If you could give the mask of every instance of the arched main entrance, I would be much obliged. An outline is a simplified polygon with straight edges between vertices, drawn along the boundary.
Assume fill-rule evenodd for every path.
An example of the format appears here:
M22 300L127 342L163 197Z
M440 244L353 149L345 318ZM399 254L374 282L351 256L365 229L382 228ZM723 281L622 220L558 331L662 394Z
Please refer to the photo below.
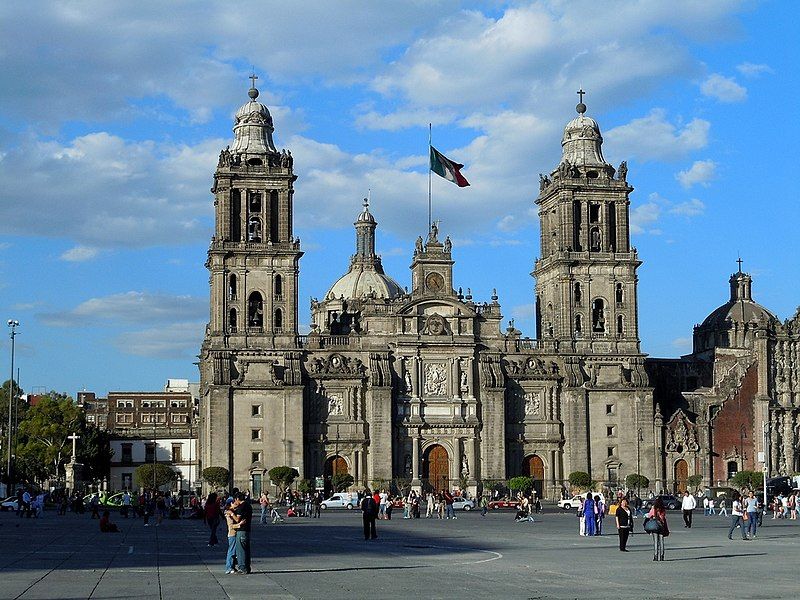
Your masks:
M534 489L539 497L543 497L545 473L545 467L542 459L538 455L534 454L524 458L522 466L522 471L523 475L531 477L534 479Z
M342 457L337 455L327 458L325 465L325 477L331 477L337 474L348 474L348 466L346 460Z
M449 481L450 469L448 451L442 445L434 445L426 450L423 460L423 477L431 488L435 490L442 490L449 489Z
M681 493L686 491L688 483L688 464L684 459L680 459L674 464L675 491Z

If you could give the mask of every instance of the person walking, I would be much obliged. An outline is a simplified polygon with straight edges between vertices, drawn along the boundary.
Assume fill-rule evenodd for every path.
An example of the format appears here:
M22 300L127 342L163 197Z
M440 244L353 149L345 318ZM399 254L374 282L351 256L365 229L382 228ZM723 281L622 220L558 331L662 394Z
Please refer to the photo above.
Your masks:
M443 494L444 498L445 506L446 519L455 519L457 518L454 511L453 504L454 499L453 496L449 490L445 490Z
M596 504L591 492L588 492L582 506L583 517L585 526L585 536L594 536L596 527Z
M431 491L426 496L426 518L432 518L434 513L434 509L435 503L434 495Z
M314 518L320 518L321 506L323 500L323 496L322 491L318 491L314 496L313 505L314 514L313 515Z
M213 492L208 496L204 505L204 520L210 531L210 536L208 542L208 547L212 547L218 544L217 530L220 520L220 512L217 493Z
M125 490L122 497L122 505L121 512L123 517L127 519L128 517L131 506L131 495L129 491Z
M603 522L605 515L605 505L600 496L596 494L594 498L595 502L596 513L595 522L595 535L598 536L602 535L602 528Z
M481 516L484 517L487 515L488 509L488 498L484 493L481 497L479 505L481 509Z
M376 521L378 514L378 506L371 494L369 488L366 488L364 498L361 503L361 509L362 513L364 537L365 541L372 539L377 539L376 526Z
M226 524L228 545L226 555L225 574L231 574L235 573L236 567L235 563L236 561L236 517L233 509L231 505L226 503L224 514Z
M719 516L728 516L726 501L726 497L722 497L719 502Z
M100 504L99 495L98 493L94 493L90 501L91 509L92 511L90 517L92 519L96 519L94 518L100 519L99 508Z
M262 525L266 525L268 520L269 506L269 500L266 492L262 491L259 498L260 512L260 519L259 523Z
M653 561L664 561L665 548L664 543L664 538L669 536L669 531L666 514L666 510L663 502L661 498L657 498L647 516L648 520L655 520L658 524L658 528L650 532L653 539L654 555ZM645 530L648 531L647 520L645 524Z
M629 552L626 548L627 543L633 522L632 513L629 507L627 498L620 498L619 504L615 513L615 518L619 539L619 549L623 552Z
M738 494L735 494L733 498L731 510L731 525L728 534L728 539L732 541L732 535L737 526L741 527L742 537L744 541L748 541L747 534L747 525L744 519L746 514L744 510Z
M384 488L379 495L379 508L378 519L386 519L387 500L388 494Z
M237 494L233 507L233 511L236 518L235 530L235 537L236 559L238 564L236 572L240 574L251 574L251 558L250 539L252 516L253 512L252 507L246 495L241 492Z
M693 511L697 505L696 500L687 489L684 493L682 500L682 509L684 524L684 528L692 528L692 523Z
M745 507L747 515L747 520L749 521L748 530L749 539L755 539L757 530L758 520L757 522L759 509L758 504L758 500L755 496L754 492L750 491L747 499L745 502Z

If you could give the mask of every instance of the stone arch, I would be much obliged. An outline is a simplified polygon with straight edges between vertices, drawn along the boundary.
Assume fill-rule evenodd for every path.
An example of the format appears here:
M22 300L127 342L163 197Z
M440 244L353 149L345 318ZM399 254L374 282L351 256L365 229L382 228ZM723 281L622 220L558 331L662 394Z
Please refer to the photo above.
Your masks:
M228 289L228 298L231 300L237 300L237 286L238 282L236 274L232 274L229 276Z
M592 331L598 333L606 333L606 303L604 298L598 297L592 301Z
M327 479L337 474L344 474L349 473L349 463L346 457L339 454L333 454L326 459L324 467L324 474Z
M540 498L543 498L546 467L544 459L535 453L526 456L523 460L522 467L522 474L534 478L534 489Z
M674 482L675 491L681 493L688 489L689 466L688 463L685 459L681 458L681 459L676 460L673 466Z
M281 275L277 274L274 279L274 294L276 298L280 298L283 294L283 280Z
M274 314L274 319L273 323L274 327L274 331L280 333L283 329L283 313L281 309L277 308Z
M263 313L263 298L259 291L253 291L248 298L248 312L247 327L263 327L263 322L264 318Z
M237 312L236 308L231 307L229 311L228 320L228 330L233 333L237 332L238 326Z

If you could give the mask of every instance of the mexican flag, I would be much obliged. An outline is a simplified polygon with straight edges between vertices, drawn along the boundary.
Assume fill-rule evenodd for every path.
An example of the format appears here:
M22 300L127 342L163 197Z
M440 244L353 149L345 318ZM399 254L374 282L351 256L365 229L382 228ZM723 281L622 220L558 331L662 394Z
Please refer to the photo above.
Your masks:
M439 152L432 146L430 146L430 170L447 180L452 182L461 187L465 187L470 185L469 183L459 171L464 165L452 161Z

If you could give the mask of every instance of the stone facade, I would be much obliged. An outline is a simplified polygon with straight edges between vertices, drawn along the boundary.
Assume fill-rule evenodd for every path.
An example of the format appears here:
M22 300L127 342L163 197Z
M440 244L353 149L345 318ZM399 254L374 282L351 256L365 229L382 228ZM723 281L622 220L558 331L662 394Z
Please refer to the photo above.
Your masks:
M699 472L710 482L728 456L746 466L763 419L780 405L788 416L774 421L773 454L777 464L795 462L796 413L786 410L798 402L798 324L761 323L766 315L751 313L734 326L718 315L696 331L696 353L683 359L649 360L641 353L638 329L637 270L642 263L630 241L628 165L613 167L603 159L601 130L580 102L577 116L565 127L560 164L540 178L541 256L535 262L536 338L524 338L511 320L505 329L497 293L480 302L453 281L454 249L435 224L416 241L411 260L411 289L404 289L386 273L374 249L377 224L366 200L355 221L356 247L348 270L322 298L311 300L311 332L300 336L297 325L300 241L292 235L293 161L290 152L275 150L272 117L253 87L249 100L236 114L234 145L222 151L213 184L217 225L208 254L212 310L201 352L201 466L227 466L237 487L260 491L270 467L292 465L307 479L348 471L360 487L402 478L416 488L461 487L472 491L517 475L532 475L543 496L558 495L569 473L580 470L613 486L634 472L650 477L653 489L663 489ZM749 445L732 445L730 430L746 419ZM737 278L736 293L750 294L749 279ZM747 345L745 350L719 348L722 339ZM773 402L765 400L773 388L782 390ZM726 447L717 457L714 444Z

